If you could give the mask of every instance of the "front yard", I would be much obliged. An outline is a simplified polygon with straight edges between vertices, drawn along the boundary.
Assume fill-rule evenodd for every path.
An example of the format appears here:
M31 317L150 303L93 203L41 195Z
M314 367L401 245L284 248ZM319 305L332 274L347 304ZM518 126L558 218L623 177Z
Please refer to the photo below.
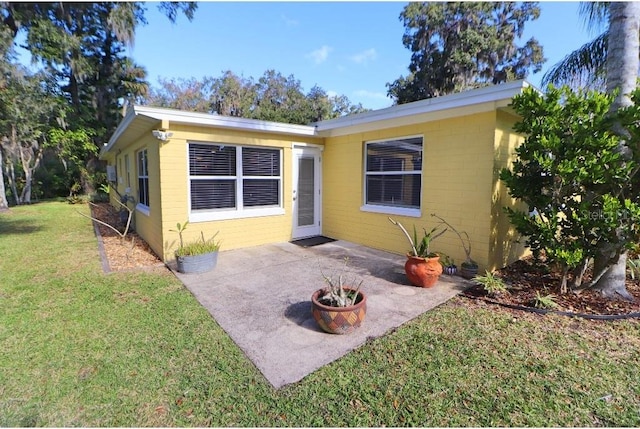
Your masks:
M90 221L76 213L77 208L88 214L88 207L49 201L0 214L0 426L636 426L640 420L640 321L599 322L517 313L457 298L314 373L298 383L275 392L258 371L174 276L161 267L151 271L103 274Z

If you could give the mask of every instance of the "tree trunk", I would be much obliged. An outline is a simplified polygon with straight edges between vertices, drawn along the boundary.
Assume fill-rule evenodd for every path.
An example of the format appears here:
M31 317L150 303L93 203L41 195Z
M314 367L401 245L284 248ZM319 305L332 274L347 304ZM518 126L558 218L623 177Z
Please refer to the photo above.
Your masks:
M38 167L41 161L42 155L42 150L34 148L34 144L26 148L19 144L20 158L25 178L25 182L20 199L21 199L22 203L30 204L31 200L33 177L33 173Z
M589 258L586 258L574 269L573 274L573 280L571 286L571 290L582 286L583 279L586 272L589 266L590 260Z
M9 183L16 205L20 205L21 203L20 196L17 191L17 186L15 176L15 170L13 162L7 163L6 173Z
M32 173L30 169L23 166L23 170L25 174L25 182L20 198L23 203L30 204L31 202L32 177Z
M617 89L621 90L613 104L612 109L617 109L621 107L631 105L629 94L635 88L638 75L639 32L640 10L640 2L612 2L609 8L609 32L606 70L607 92L610 93Z
M639 40L640 2L614 2L609 5L609 31L606 76L608 93L619 90L610 110L614 111L632 104L628 94L635 89L638 75L640 46ZM601 291L604 296L612 298L617 297L632 298L625 287L627 252L621 254L616 263L612 265L594 286L594 289ZM604 255L595 259L594 266L594 272L607 264ZM622 140L620 144L620 151L627 156L630 152L626 141ZM619 125L614 125L614 129L619 127Z
M3 150L0 145L0 212L8 209L8 202L6 197L6 193L4 181L4 173L3 164L4 166L3 157Z
M25 183L21 194L20 199L22 203L30 204L31 202L32 174L32 170L29 165L31 160L30 157L28 158L24 148L21 146L19 146L20 156L21 163L25 177Z
M80 176L81 184L83 191L86 195L93 195L96 191L95 181L94 179L99 167L99 161L96 156L91 155L86 161L86 165L84 168L80 168Z
M593 287L594 290L600 291L603 296L610 299L620 299L630 301L634 301L634 297L627 291L625 283L626 279L626 267L627 255L625 251L618 259L618 262L609 268ZM594 273L598 272L603 268L601 264L601 259L597 258L594 264Z
M8 164L8 174L9 182L16 204L16 205L20 205L22 202L20 195L17 191L17 185L15 176L15 172L14 161ZM17 140L17 133L16 129L15 124L11 124L11 147L17 148L16 151L19 152Z

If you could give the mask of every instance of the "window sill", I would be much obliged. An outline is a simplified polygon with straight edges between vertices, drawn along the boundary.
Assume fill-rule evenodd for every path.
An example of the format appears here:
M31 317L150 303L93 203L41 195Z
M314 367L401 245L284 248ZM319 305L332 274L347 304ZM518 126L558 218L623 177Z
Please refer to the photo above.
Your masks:
M146 216L150 216L150 209L149 207L138 203L136 206L136 211L137 211L145 215Z
M363 205L360 209L361 211L366 212L394 215L412 217L421 217L421 209L416 209L400 207L396 207L376 205Z
M211 221L226 220L252 218L259 217L285 215L285 209L280 207L276 207L274 208L269 208L247 209L241 211L237 210L213 211L205 211L191 212L189 215L189 222L194 223Z

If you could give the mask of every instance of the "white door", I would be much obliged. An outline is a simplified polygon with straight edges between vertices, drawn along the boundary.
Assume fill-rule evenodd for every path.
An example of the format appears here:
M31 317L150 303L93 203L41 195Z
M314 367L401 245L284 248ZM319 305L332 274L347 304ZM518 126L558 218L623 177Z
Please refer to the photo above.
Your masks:
M321 234L321 190L320 186L321 180L321 153L320 149L311 147L294 147L293 152L293 225L292 238L296 239L313 236Z

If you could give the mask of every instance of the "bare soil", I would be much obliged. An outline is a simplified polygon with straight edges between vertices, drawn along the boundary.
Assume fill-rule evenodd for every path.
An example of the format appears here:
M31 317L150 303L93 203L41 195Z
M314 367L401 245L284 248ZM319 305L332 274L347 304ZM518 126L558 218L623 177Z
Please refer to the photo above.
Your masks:
M127 234L124 240L113 230L105 226L98 223L93 223L97 225L104 245L104 249L108 262L111 271L122 271L140 269L145 269L164 266L163 262L158 258L145 241L134 231L130 229ZM108 203L91 204L92 216L118 229L121 233L125 231L126 224L120 220L120 215L116 209Z

